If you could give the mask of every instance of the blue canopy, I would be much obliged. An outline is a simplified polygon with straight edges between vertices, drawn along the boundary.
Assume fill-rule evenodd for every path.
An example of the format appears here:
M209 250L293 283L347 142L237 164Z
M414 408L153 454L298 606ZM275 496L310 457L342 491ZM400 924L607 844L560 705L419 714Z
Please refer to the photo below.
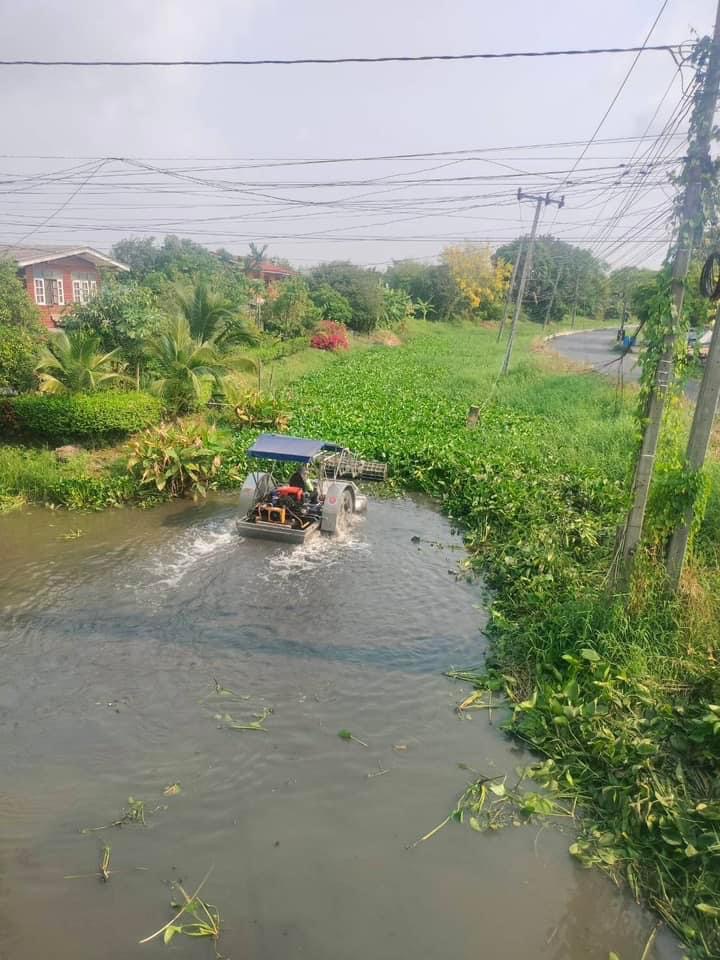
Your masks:
M296 462L309 463L319 454L324 451L343 450L339 445L317 440L272 434L263 434L258 437L253 445L248 451L248 456L255 458L285 462Z

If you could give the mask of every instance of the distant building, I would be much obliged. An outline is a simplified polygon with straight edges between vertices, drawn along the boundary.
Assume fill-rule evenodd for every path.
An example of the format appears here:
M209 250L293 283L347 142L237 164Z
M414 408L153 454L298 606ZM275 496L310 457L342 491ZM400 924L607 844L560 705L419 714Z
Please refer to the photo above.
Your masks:
M25 284L29 298L40 310L43 323L52 330L64 314L75 303L85 303L97 294L101 287L101 270L124 272L129 271L129 267L89 247L66 246L36 247L8 247L0 249L0 259L14 261Z
M246 274L253 279L260 279L268 286L272 283L287 279L295 275L295 271L292 268L276 264L269 261L263 261L263 262L248 269Z

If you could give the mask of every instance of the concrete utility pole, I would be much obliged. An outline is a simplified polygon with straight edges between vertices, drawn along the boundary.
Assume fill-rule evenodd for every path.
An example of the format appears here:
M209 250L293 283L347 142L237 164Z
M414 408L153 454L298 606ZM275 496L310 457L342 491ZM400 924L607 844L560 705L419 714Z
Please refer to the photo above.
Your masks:
M552 200L549 193L543 196L525 194L519 189L517 195L518 202L524 199L536 202L535 212L520 280L506 352L501 371L501 375L507 374L511 357L517 325L521 311L527 280L530 273L536 236L542 207L555 203L561 209L564 205L564 196L559 200Z
M696 406L686 454L685 463L688 470L695 473L701 470L705 461L720 396L720 309L717 311L709 352ZM674 531L669 544L667 560L668 575L673 589L677 590L684 565L694 514L694 509L692 504L685 512L682 524Z
M519 244L516 258L514 263L507 295L502 317L500 323L496 342L500 341L511 305L515 282L517 276L518 266L523 253L524 242L521 240Z
M685 169L685 185L680 214L677 244L672 266L672 294L671 319L664 341L664 349L657 368L655 381L648 399L647 422L633 482L633 502L625 524L619 578L620 587L627 589L631 577L634 560L641 538L645 514L660 436L667 393L672 380L677 325L682 314L684 287L692 251L698 232L698 222L701 218L703 193L709 184L710 150L714 115L720 84L720 0L718 1L714 31L704 83L692 119Z
M563 268L561 263L558 268L552 291L551 296L545 316L543 325L543 329L545 329L550 321L551 312L553 307L560 279L561 279Z

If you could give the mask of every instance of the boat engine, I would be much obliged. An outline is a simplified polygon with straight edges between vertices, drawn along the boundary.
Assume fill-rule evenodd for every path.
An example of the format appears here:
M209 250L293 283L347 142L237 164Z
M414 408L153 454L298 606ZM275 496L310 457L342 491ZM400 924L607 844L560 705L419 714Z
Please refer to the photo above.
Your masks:
M277 523L300 529L303 525L303 518L306 513L304 503L305 495L301 487L281 486L272 491L269 498L263 502L256 504L256 515L258 519L266 522Z

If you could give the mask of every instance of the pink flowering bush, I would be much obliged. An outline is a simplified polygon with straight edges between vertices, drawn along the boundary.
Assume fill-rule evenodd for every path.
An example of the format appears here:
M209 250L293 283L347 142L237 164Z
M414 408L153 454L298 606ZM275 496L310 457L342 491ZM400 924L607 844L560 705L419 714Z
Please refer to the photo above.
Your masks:
M310 340L310 345L316 349L327 350L333 352L349 349L349 342L347 330L343 324L328 320L324 320L320 324L317 330Z

